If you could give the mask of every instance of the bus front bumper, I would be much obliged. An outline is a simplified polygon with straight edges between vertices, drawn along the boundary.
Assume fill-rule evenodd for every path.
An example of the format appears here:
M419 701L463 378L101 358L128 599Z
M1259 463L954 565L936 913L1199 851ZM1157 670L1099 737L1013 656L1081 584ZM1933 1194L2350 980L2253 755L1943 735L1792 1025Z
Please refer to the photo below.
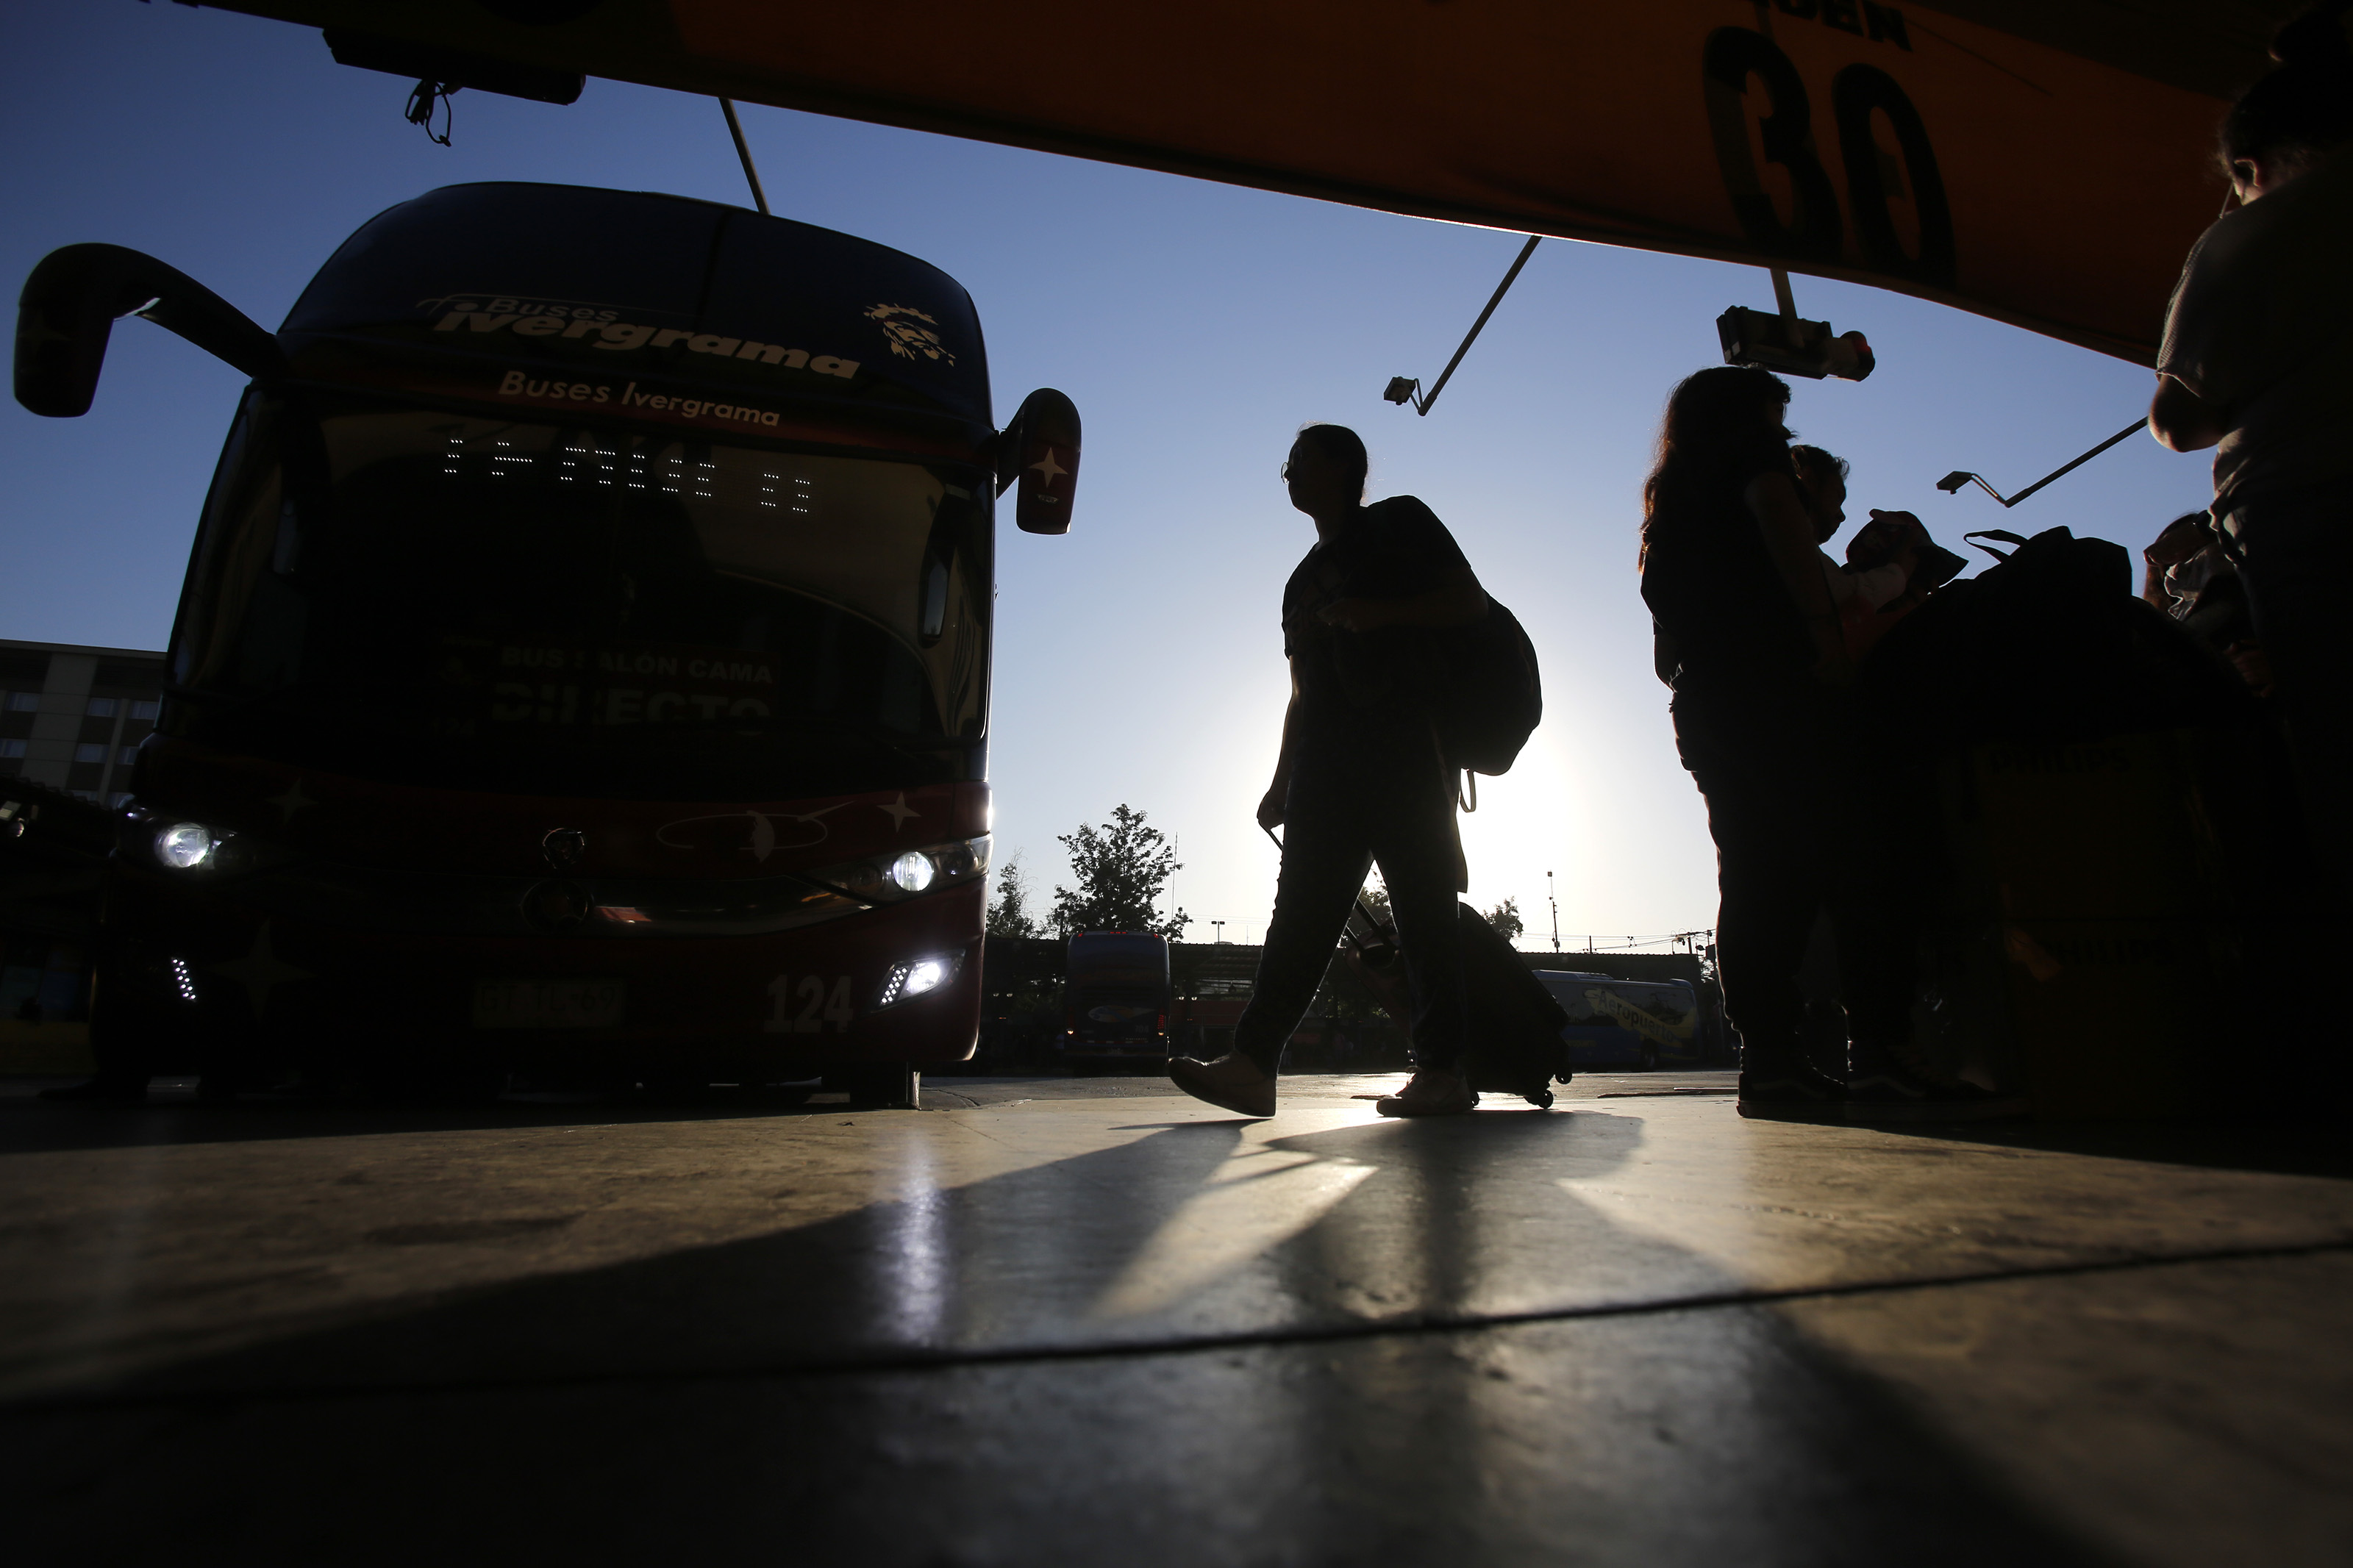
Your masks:
M248 883L213 891L119 868L110 879L103 924L100 1010L117 1026L256 1037L300 1058L425 1050L526 1070L541 1067L588 1069L680 1058L775 1081L864 1062L943 1066L971 1057L978 1026L984 887L981 881L793 929L727 936L517 935L442 931L423 922L334 924L271 905Z

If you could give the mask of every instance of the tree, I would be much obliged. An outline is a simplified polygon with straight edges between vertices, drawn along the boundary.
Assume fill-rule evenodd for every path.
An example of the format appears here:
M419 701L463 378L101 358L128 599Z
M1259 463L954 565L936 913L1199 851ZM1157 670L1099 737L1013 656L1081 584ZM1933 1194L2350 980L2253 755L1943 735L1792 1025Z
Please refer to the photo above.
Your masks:
M1507 898L1485 914L1487 922L1509 942L1515 943L1524 932L1525 923L1514 895Z
M997 895L987 909L985 929L988 935L1014 938L1035 938L1045 934L1040 921L1029 912L1029 892L1022 874L1018 852L998 872Z
M1182 909L1163 920L1156 910L1172 873L1181 868L1165 834L1147 826L1145 814L1121 804L1114 810L1112 820L1101 826L1082 825L1073 834L1057 837L1069 851L1078 888L1056 887L1052 924L1062 932L1093 930L1119 930L1154 932L1175 941L1191 921Z

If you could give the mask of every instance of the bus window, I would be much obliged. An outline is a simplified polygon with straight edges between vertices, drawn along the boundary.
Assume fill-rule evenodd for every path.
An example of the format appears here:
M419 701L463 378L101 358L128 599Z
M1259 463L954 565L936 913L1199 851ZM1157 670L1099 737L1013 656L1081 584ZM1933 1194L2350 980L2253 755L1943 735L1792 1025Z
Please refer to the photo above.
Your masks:
M467 787L749 799L871 787L952 775L945 753L983 735L988 604L988 489L981 476L918 462L795 452L645 432L476 417L353 401L311 412L265 406L248 412L200 549L198 602L212 609L182 640L196 736L260 752L285 744L335 753L349 771ZM316 482L301 479L303 451L315 453Z

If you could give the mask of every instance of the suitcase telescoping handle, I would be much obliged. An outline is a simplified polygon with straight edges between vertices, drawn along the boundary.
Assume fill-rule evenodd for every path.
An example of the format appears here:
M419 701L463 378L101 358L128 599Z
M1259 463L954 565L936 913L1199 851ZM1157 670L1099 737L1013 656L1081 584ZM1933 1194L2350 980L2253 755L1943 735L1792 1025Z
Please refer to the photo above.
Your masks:
M1355 903L1356 910L1362 914L1368 928L1377 934L1385 929L1378 918L1363 900L1360 893ZM1352 929L1344 925L1343 934L1361 958L1367 952L1367 944L1358 938ZM1282 841L1273 827L1261 824L1261 827L1281 853L1283 848Z

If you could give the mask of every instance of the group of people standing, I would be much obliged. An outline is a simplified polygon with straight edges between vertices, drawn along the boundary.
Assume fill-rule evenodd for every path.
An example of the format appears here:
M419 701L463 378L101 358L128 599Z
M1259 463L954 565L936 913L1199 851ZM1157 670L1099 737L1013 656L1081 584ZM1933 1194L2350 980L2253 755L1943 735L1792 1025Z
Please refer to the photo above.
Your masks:
M1931 1068L1909 1045L1915 978L1909 930L1852 839L1882 809L1846 710L1856 669L1886 631L1960 568L1909 512L1874 511L1838 562L1821 549L1845 520L1847 464L1790 439L1788 385L1762 368L1722 365L1691 374L1671 394L1643 501L1640 565L1680 757L1700 790L1719 858L1718 969L1726 1014L1741 1042L1740 1110L1746 1116L1872 1121L2010 1115L2023 1103ZM2206 636L2281 718L2331 910L2353 895L2353 642L2338 621L2353 555L2353 303L2339 297L2353 277L2353 52L2344 26L2348 0L2329 0L2282 31L2274 70L2244 93L2221 128L2220 159L2236 202L2193 248L2168 311L2149 429L2173 450L2215 448L2213 508L2178 521L2147 550L2147 597ZM1365 505L1366 449L1353 431L1315 424L1303 429L1283 470L1293 505L1314 521L1318 541L1285 587L1282 621L1293 681L1279 764L1258 820L1290 833L1258 985L1226 1057L1171 1063L1175 1081L1198 1098L1252 1116L1273 1113L1278 1053L1311 999L1370 865L1384 870L1411 984L1416 1075L1377 1109L1398 1116L1461 1113L1478 1103L1460 1068L1468 1026L1454 895L1466 882L1454 824L1456 775L1436 744L1424 691L1382 628L1461 626L1486 612L1478 579L1444 526L1411 497ZM1824 914L1837 937L1849 1047L1840 1072L1808 1057L1799 970Z
M1786 385L1763 371L1727 367L1697 373L1672 395L1644 507L1642 592L1660 628L1657 669L1671 684L1677 745L1705 801L1720 868L1719 964L1726 1012L1742 1042L1741 1111L1752 1116L1870 1120L2005 1115L2022 1107L1968 1081L1936 1075L1909 1039L1916 976L1903 896L1852 844L1891 839L1886 795L1856 747L1845 700L1856 668L1885 628L1951 575L1954 564L1908 514L1874 512L1841 566L1817 553L1843 505L1845 466L1819 450L1788 446ZM2342 586L2353 572L2353 317L2338 296L2353 275L2353 56L2341 0L2291 23L2274 45L2275 68L2244 94L2221 128L2219 157L2236 202L2192 249L2169 309L2148 426L2173 450L2216 448L2212 508L2175 521L2146 551L2145 595L2226 658L2281 723L2292 756L2303 824L2316 852L2316 903L2338 921L2353 890L2353 643L2341 624ZM1837 939L1849 1047L1842 1074L1827 1070L1803 1048L1799 973L1818 920L1827 913Z
M1884 1119L2004 1114L2021 1108L1970 1082L1930 1076L1910 1056L1911 957L1872 874L1878 862L1850 848L1878 807L1852 740L1846 700L1857 659L1957 565L1909 512L1874 511L1841 564L1820 549L1844 519L1846 465L1819 448L1792 447L1785 422L1789 389L1761 368L1723 366L1694 373L1670 395L1654 468L1645 486L1640 560L1642 595L1656 625L1655 668L1673 690L1671 710L1679 753L1703 795L1719 861L1718 974L1728 1018L1742 1039L1740 1107L1745 1115ZM1851 1045L1843 1076L1823 1070L1806 1052L1799 972L1818 921L1827 911L1837 934Z
M1835 1104L1979 1111L2005 1107L1974 1085L1930 1082L1905 1066L1895 1047L1910 1007L1900 960L1854 967L1851 1005L1859 1023L1857 1056L1844 1084L1811 1069L1799 1048L1797 972L1818 910L1838 911L1842 940L1858 954L1876 942L1867 894L1836 877L1828 833L1853 799L1842 752L1840 695L1854 658L1957 565L1909 513L1874 511L1841 563L1820 549L1845 521L1847 464L1820 448L1790 447L1785 384L1761 369L1720 366L1690 376L1670 398L1658 467L1646 486L1642 589L1657 620L1657 668L1673 687L1677 742L1705 798L1723 867L1718 951L1727 1008L1744 1040L1742 1106L1771 1112ZM1195 1097L1249 1116L1273 1114L1280 1052L1318 988L1368 869L1378 864L1388 890L1412 999L1413 1078L1377 1107L1386 1116L1459 1115L1479 1103L1461 1066L1470 1027L1456 904L1468 881L1456 825L1457 779L1433 724L1427 640L1381 634L1466 626L1488 613L1487 596L1457 542L1425 504L1409 496L1366 503L1366 450L1355 431L1318 423L1302 428L1282 472L1293 507L1313 520L1318 539L1285 585L1282 617L1293 686L1274 779L1256 812L1261 826L1286 832L1277 897L1253 993L1225 1056L1171 1062L1174 1081Z

